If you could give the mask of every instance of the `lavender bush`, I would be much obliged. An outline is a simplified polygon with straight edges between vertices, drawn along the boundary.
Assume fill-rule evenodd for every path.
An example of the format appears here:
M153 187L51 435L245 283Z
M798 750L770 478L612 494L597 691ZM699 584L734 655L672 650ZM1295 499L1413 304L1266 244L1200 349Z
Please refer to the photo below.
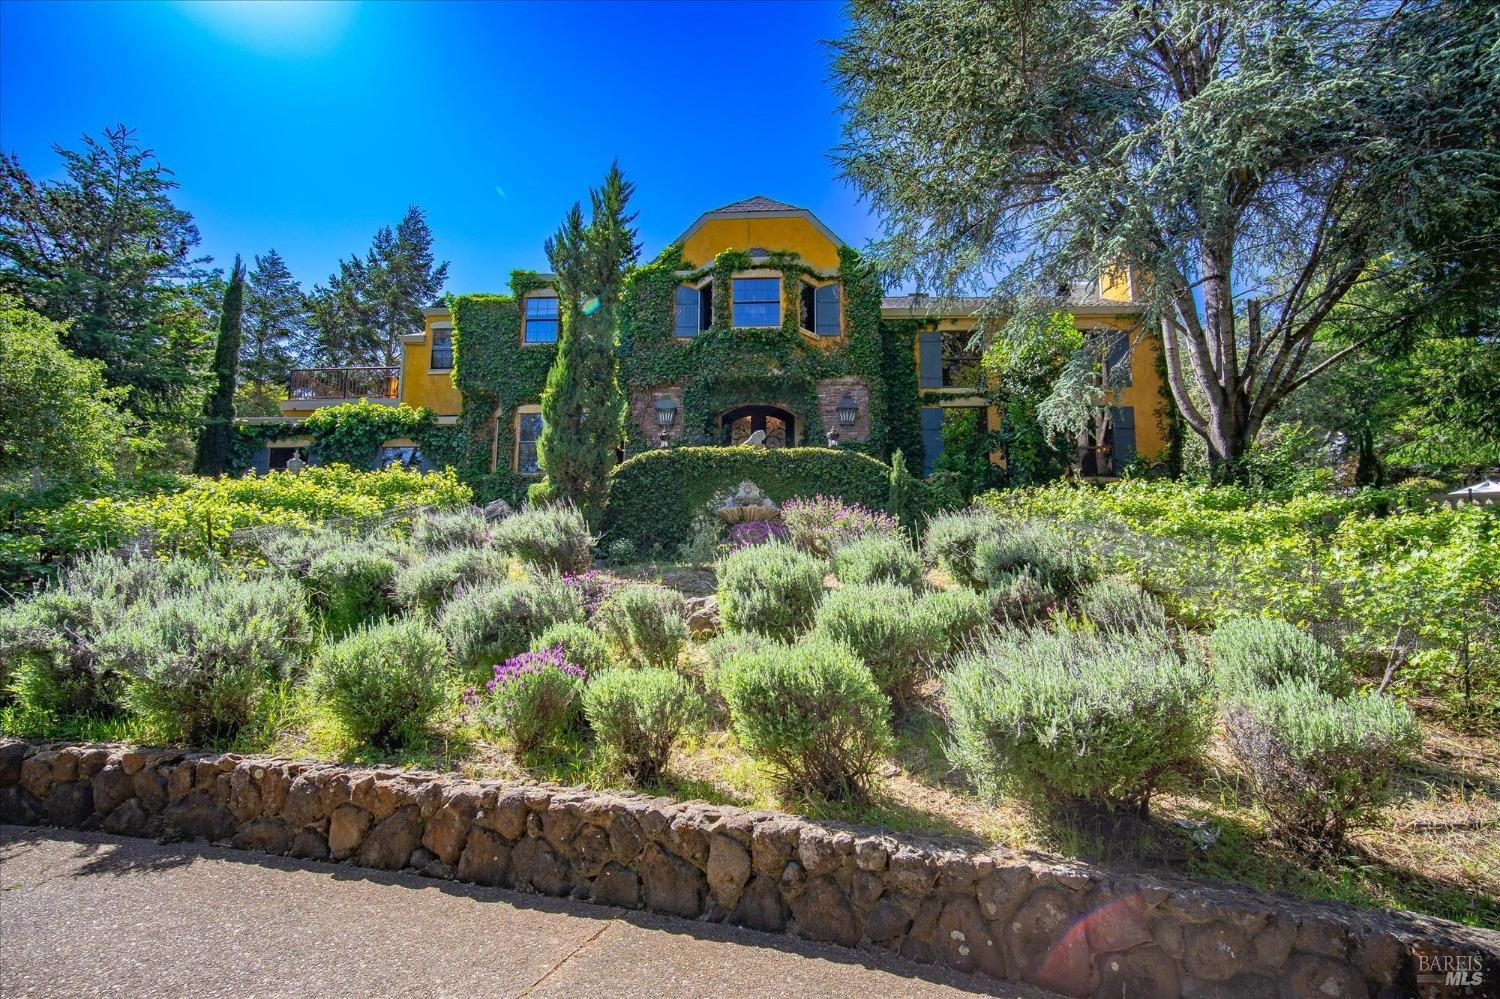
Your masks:
M483 730L506 734L517 753L523 753L557 740L577 723L585 675L582 669L568 662L559 646L518 654L493 667L493 677L486 683L483 694L471 687L465 693L466 707Z
M898 521L886 513L871 510L857 503L848 503L837 497L818 495L810 499L791 499L782 507L782 520L790 540L796 547L821 557L826 557L843 545L859 538L875 535L895 535L900 529Z
M733 525L728 532L729 547L733 551L772 541L784 541L789 536L786 527L779 521L749 521Z

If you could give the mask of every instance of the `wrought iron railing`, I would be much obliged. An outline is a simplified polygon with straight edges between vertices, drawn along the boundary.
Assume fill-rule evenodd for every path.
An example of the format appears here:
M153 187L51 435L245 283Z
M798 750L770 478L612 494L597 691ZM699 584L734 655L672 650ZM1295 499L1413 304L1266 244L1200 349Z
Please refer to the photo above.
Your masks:
M293 369L290 374L288 393L290 399L316 400L327 399L394 399L398 397L399 368L395 366L324 368Z

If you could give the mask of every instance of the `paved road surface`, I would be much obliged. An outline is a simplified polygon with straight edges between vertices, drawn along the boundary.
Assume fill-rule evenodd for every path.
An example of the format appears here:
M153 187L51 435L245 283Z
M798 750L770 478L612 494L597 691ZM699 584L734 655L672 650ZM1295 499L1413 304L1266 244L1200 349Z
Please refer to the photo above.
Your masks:
M106 835L0 826L0 994L9 999L51 996L190 996L194 997L371 996L697 997L704 996L949 997L975 993L1019 997L1038 996L1027 989L1001 990L981 979L777 936L481 887L250 854L195 844L166 845Z

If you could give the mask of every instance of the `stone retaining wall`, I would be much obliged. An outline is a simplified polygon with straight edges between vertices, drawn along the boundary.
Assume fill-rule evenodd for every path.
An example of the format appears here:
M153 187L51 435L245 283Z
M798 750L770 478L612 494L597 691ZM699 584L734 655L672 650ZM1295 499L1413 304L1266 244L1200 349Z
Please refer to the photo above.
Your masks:
M1495 995L1500 976L1500 934L1417 916L1303 902L1001 852L976 853L948 843L812 822L787 815L548 785L469 781L451 775L338 766L313 762L87 744L40 744L0 740L0 822L91 829L132 836L200 838L241 849L468 881L785 933L1034 984L1073 996L1351 996L1415 994L1431 968L1465 968L1484 977L1479 988L1423 987L1423 995Z

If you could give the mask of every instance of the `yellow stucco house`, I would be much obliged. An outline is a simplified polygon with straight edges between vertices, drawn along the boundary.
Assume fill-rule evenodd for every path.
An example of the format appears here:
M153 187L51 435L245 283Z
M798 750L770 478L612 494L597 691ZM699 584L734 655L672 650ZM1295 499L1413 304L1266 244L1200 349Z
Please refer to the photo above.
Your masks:
M632 272L621 307L620 376L631 401L622 452L682 444L741 443L760 430L767 446L837 446L887 455L895 447L923 453L920 468L931 472L943 451L943 423L960 411L977 411L979 426L998 431L1001 417L984 382L974 335L987 300L883 295L864 260L810 212L760 195L701 214L662 255ZM464 295L426 311L423 331L404 337L400 368L311 369L294 372L281 412L290 436L274 441L257 464L276 468L309 440L295 436L295 423L319 407L362 398L377 404L425 407L470 438L468 452L492 474L524 480L537 473L536 442L541 430L540 393L559 330L559 307L547 274L514 273L509 295ZM1145 328L1129 274L1075 285L1060 303L1081 330L1108 336L1106 417L1099 439L1079 439L1078 466L1083 475L1112 476L1135 460L1157 461L1167 444L1156 331ZM380 460L419 460L414 440L389 440Z

